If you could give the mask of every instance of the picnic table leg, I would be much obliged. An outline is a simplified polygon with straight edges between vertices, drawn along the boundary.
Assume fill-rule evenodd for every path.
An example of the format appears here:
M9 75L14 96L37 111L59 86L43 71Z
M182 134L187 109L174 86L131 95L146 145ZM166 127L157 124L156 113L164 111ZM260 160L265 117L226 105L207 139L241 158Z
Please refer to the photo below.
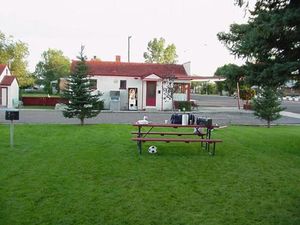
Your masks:
M138 151L139 149L139 154L143 153L142 152L141 147L142 149L142 141L137 141ZM138 126L138 137L142 137L141 130L141 126Z
M138 141L138 147L140 156L142 152L142 141Z
M208 150L209 155L214 156L215 154L215 150L216 142L212 142L214 143L209 143L208 147L209 145ZM213 144L213 147L211 152L210 150L210 145Z
M209 139L210 139L211 135L210 129L208 128L207 127L206 138ZM209 151L209 145L206 141L205 146L205 150Z
M211 154L210 151L210 143L206 142L207 148L208 153Z
M215 155L215 148L216 142L214 142L213 145L213 150L212 155Z

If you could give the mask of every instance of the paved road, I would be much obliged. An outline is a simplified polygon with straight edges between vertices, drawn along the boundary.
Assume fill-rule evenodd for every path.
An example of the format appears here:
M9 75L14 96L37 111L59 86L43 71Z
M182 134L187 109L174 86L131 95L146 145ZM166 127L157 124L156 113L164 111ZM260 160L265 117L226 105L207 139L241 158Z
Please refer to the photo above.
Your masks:
M226 96L214 96L208 95L210 96L193 94L191 95L191 99L192 99L196 100L199 106L202 107L208 106L223 107L236 107L238 106L237 101L235 98ZM282 106L286 108L285 111L296 113L299 113L300 115L300 100L299 102L289 101L282 101Z
M214 123L221 125L238 124L252 125L256 125L265 124L265 122L255 118L252 112L243 110L239 111L235 108L225 107L202 107L200 110L192 112L197 116L202 116L212 118ZM95 118L85 120L87 124L101 124L105 123L116 124L130 124L138 120L142 119L144 115L147 115L150 121L160 123L170 119L172 112L102 112ZM20 109L20 120L15 123L25 123L40 124L44 123L51 124L79 124L79 120L75 119L68 119L64 118L61 111L49 110L30 110ZM294 118L285 116L280 119L274 122L273 124L300 124L300 118ZM5 111L3 109L0 113L0 123L8 123L9 121L4 120Z
M255 118L252 111L238 110L236 105L236 101L233 97L213 96L206 96L192 95L192 99L196 99L200 105L197 110L192 111L197 116L202 116L212 118L214 123L222 125L236 124L255 125L265 124L265 122ZM103 111L95 118L85 120L87 124L101 124L105 123L118 124L130 124L138 120L142 119L144 115L148 116L150 121L161 123L170 119L172 112L130 112L126 111L120 112L111 112ZM77 124L80 122L76 119L68 119L64 118L61 111L51 110L38 110L20 109L20 120L15 123L28 123L39 124L43 123L58 124ZM300 124L300 102L285 102L284 104L290 112L299 113L297 114L290 113L285 111L282 118L274 122L273 124ZM7 123L10 121L4 121L5 109L0 109L0 123Z

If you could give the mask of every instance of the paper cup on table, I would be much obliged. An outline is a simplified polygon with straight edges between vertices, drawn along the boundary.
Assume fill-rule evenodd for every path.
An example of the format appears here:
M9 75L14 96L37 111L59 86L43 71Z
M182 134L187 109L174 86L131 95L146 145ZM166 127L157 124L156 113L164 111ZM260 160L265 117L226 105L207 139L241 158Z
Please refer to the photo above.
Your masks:
M168 122L168 120L165 120L165 124L169 123Z
M183 114L182 117L182 125L188 125L188 120L189 116L187 114Z

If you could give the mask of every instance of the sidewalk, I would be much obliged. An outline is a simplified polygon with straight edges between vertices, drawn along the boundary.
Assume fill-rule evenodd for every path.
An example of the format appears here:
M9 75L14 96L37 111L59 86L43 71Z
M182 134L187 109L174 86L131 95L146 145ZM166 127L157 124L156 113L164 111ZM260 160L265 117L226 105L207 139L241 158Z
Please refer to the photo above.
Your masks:
M300 114L296 113L294 113L286 111L282 111L280 114L283 116L294 118L300 119Z

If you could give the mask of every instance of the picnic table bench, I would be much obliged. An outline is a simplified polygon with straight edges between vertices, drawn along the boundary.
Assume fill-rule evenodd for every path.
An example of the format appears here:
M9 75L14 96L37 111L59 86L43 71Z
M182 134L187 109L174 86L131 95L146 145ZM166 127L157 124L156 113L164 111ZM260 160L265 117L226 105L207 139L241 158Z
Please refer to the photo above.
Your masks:
M141 155L142 147L142 142L164 142L168 143L173 142L178 142L189 143L196 142L201 143L202 148L205 143L205 149L209 151L210 156L215 154L215 148L216 144L223 141L220 139L211 139L211 133L212 129L219 127L215 125L208 127L201 125L191 125L169 124L144 124L134 123L133 126L138 127L138 131L131 132L131 134L135 134L137 136L132 138L133 141L137 141L137 144L139 152ZM160 128L197 128L197 130L200 128L205 128L207 132L179 132L161 131L157 131L153 132L152 129L157 127ZM188 138L184 136L195 136L201 138ZM147 131L142 131L142 127L150 129ZM173 135L180 136L180 138L174 138L168 136L175 136ZM152 137L153 135L159 135L165 137ZM214 145L211 151L210 145ZM151 137L147 137L150 135Z

